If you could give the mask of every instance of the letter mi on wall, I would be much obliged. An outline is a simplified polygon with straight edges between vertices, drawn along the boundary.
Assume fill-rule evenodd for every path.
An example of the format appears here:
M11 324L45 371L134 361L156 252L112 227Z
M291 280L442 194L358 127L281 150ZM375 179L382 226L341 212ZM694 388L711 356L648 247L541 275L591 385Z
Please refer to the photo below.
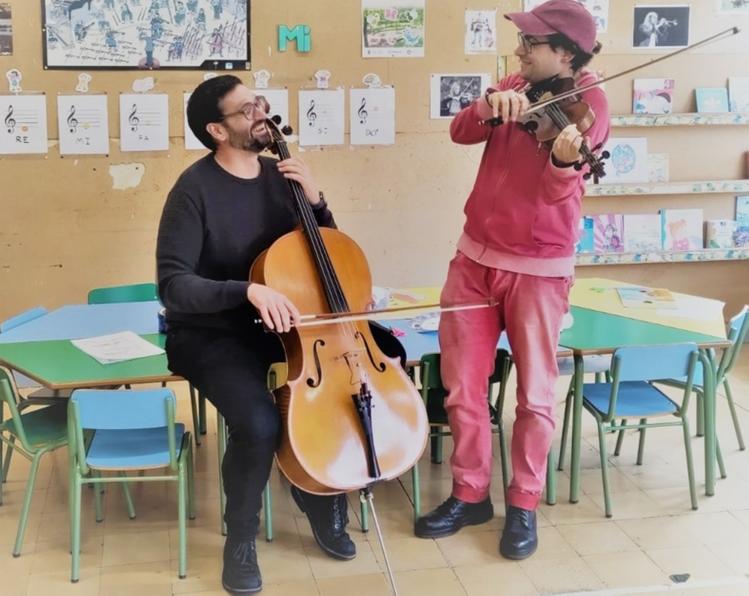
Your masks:
M308 53L311 49L311 28L307 25L298 25L290 29L287 25L278 25L278 48L280 52L285 52L289 42L295 42L297 51L303 53Z

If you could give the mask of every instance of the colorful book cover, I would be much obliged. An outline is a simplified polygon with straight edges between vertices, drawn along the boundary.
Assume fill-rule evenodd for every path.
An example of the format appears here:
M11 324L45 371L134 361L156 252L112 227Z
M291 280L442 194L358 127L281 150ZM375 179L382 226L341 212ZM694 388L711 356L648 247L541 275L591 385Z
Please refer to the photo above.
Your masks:
M728 112L728 93L726 88L722 87L710 88L704 87L695 89L697 112L702 113L723 113Z
M721 220L708 220L705 227L706 233L705 239L707 248L734 248L734 237L736 229L736 222L733 220L719 219Z
M647 139L643 137L635 137L633 138L610 138L604 148L610 154L610 158L606 163L607 176L601 179L602 184L648 183L648 160Z
M729 104L731 112L749 113L749 77L729 77L728 81L729 95Z
M661 229L663 250L670 251L684 251L702 249L704 245L703 236L703 209L662 209L661 214Z
M661 250L661 244L660 217L656 214L627 214L623 216L624 236L624 251L629 253L646 252L656 252Z
M749 246L749 195L741 195L736 197L736 230L734 238L735 246L738 247L745 247Z
M619 214L600 214L593 216L594 224L594 251L597 253L603 253L624 252L623 234L624 232L623 219L623 215Z
M584 216L580 218L579 225L579 234L578 241L576 245L576 253L589 253L594 252L594 217Z
M618 287L617 292L624 307L645 308L676 308L677 304L676 299L668 289L662 288L630 287Z
M649 79L634 79L633 84L633 113L638 114L668 114L672 112L673 95L675 83L674 79L653 78Z
M669 154L663 153L648 153L648 176L649 182L669 182Z

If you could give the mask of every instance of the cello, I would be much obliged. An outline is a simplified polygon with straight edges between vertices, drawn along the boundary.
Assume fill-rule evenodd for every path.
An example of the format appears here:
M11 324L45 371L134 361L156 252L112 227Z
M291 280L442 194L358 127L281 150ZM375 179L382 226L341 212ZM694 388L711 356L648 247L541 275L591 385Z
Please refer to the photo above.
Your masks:
M397 478L417 462L424 450L429 431L427 415L421 397L398 359L385 356L376 343L366 320L344 320L330 324L293 327L289 333L281 335L288 366L288 382L273 393L282 419L281 441L276 456L280 470L292 484L312 494L329 495L360 489L363 498L372 505L371 487L378 482ZM301 227L276 240L252 265L250 275L251 282L267 285L288 297L303 315L318 313L347 313L364 311L371 301L372 287L370 270L363 251L352 239L338 230L319 227L299 182L288 180ZM274 151L283 160L291 156L277 122L266 120ZM382 541L376 514L372 507L378 538ZM386 559L391 585L397 594L391 570Z

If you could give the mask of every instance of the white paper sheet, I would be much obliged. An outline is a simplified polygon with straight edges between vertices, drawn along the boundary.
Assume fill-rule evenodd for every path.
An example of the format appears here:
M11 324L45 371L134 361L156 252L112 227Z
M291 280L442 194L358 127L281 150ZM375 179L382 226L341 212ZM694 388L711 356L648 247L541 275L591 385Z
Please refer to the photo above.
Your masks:
M187 118L187 106L191 93L186 91L183 95L184 133L185 149L190 150L206 150L206 148L198 138L193 133L189 126Z
M480 54L484 53L493 54L497 54L496 15L496 10L465 10L465 54Z
M362 0L362 58L384 57L399 58L424 57L425 35L425 0Z
M109 140L107 95L61 95L57 97L58 120L60 147L60 155L105 155L109 153Z
M0 154L46 154L48 150L46 100L45 94L30 94L28 95L0 95Z
M109 364L162 354L164 350L147 341L131 331L80 339L70 340L73 345L102 364Z
M169 129L168 94L120 94L120 147L122 151L157 151L169 149Z
M344 141L344 111L345 97L343 88L333 90L299 90L299 125L298 129L300 146L342 145Z
M279 115L281 118L280 128L290 123L289 118L289 95L287 89L257 89L252 91L257 95L261 95L266 98L270 105L270 109L269 116Z
M350 132L352 145L391 145L395 143L395 89L390 87L362 89L358 88L350 90Z

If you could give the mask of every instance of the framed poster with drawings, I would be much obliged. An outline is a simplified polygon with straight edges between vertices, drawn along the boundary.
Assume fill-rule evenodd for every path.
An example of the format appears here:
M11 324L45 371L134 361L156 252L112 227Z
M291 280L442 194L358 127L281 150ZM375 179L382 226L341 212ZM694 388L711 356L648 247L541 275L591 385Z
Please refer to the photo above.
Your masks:
M192 69L229 70L250 68L250 3L246 0L41 0L44 69L102 69L111 70L134 69Z

